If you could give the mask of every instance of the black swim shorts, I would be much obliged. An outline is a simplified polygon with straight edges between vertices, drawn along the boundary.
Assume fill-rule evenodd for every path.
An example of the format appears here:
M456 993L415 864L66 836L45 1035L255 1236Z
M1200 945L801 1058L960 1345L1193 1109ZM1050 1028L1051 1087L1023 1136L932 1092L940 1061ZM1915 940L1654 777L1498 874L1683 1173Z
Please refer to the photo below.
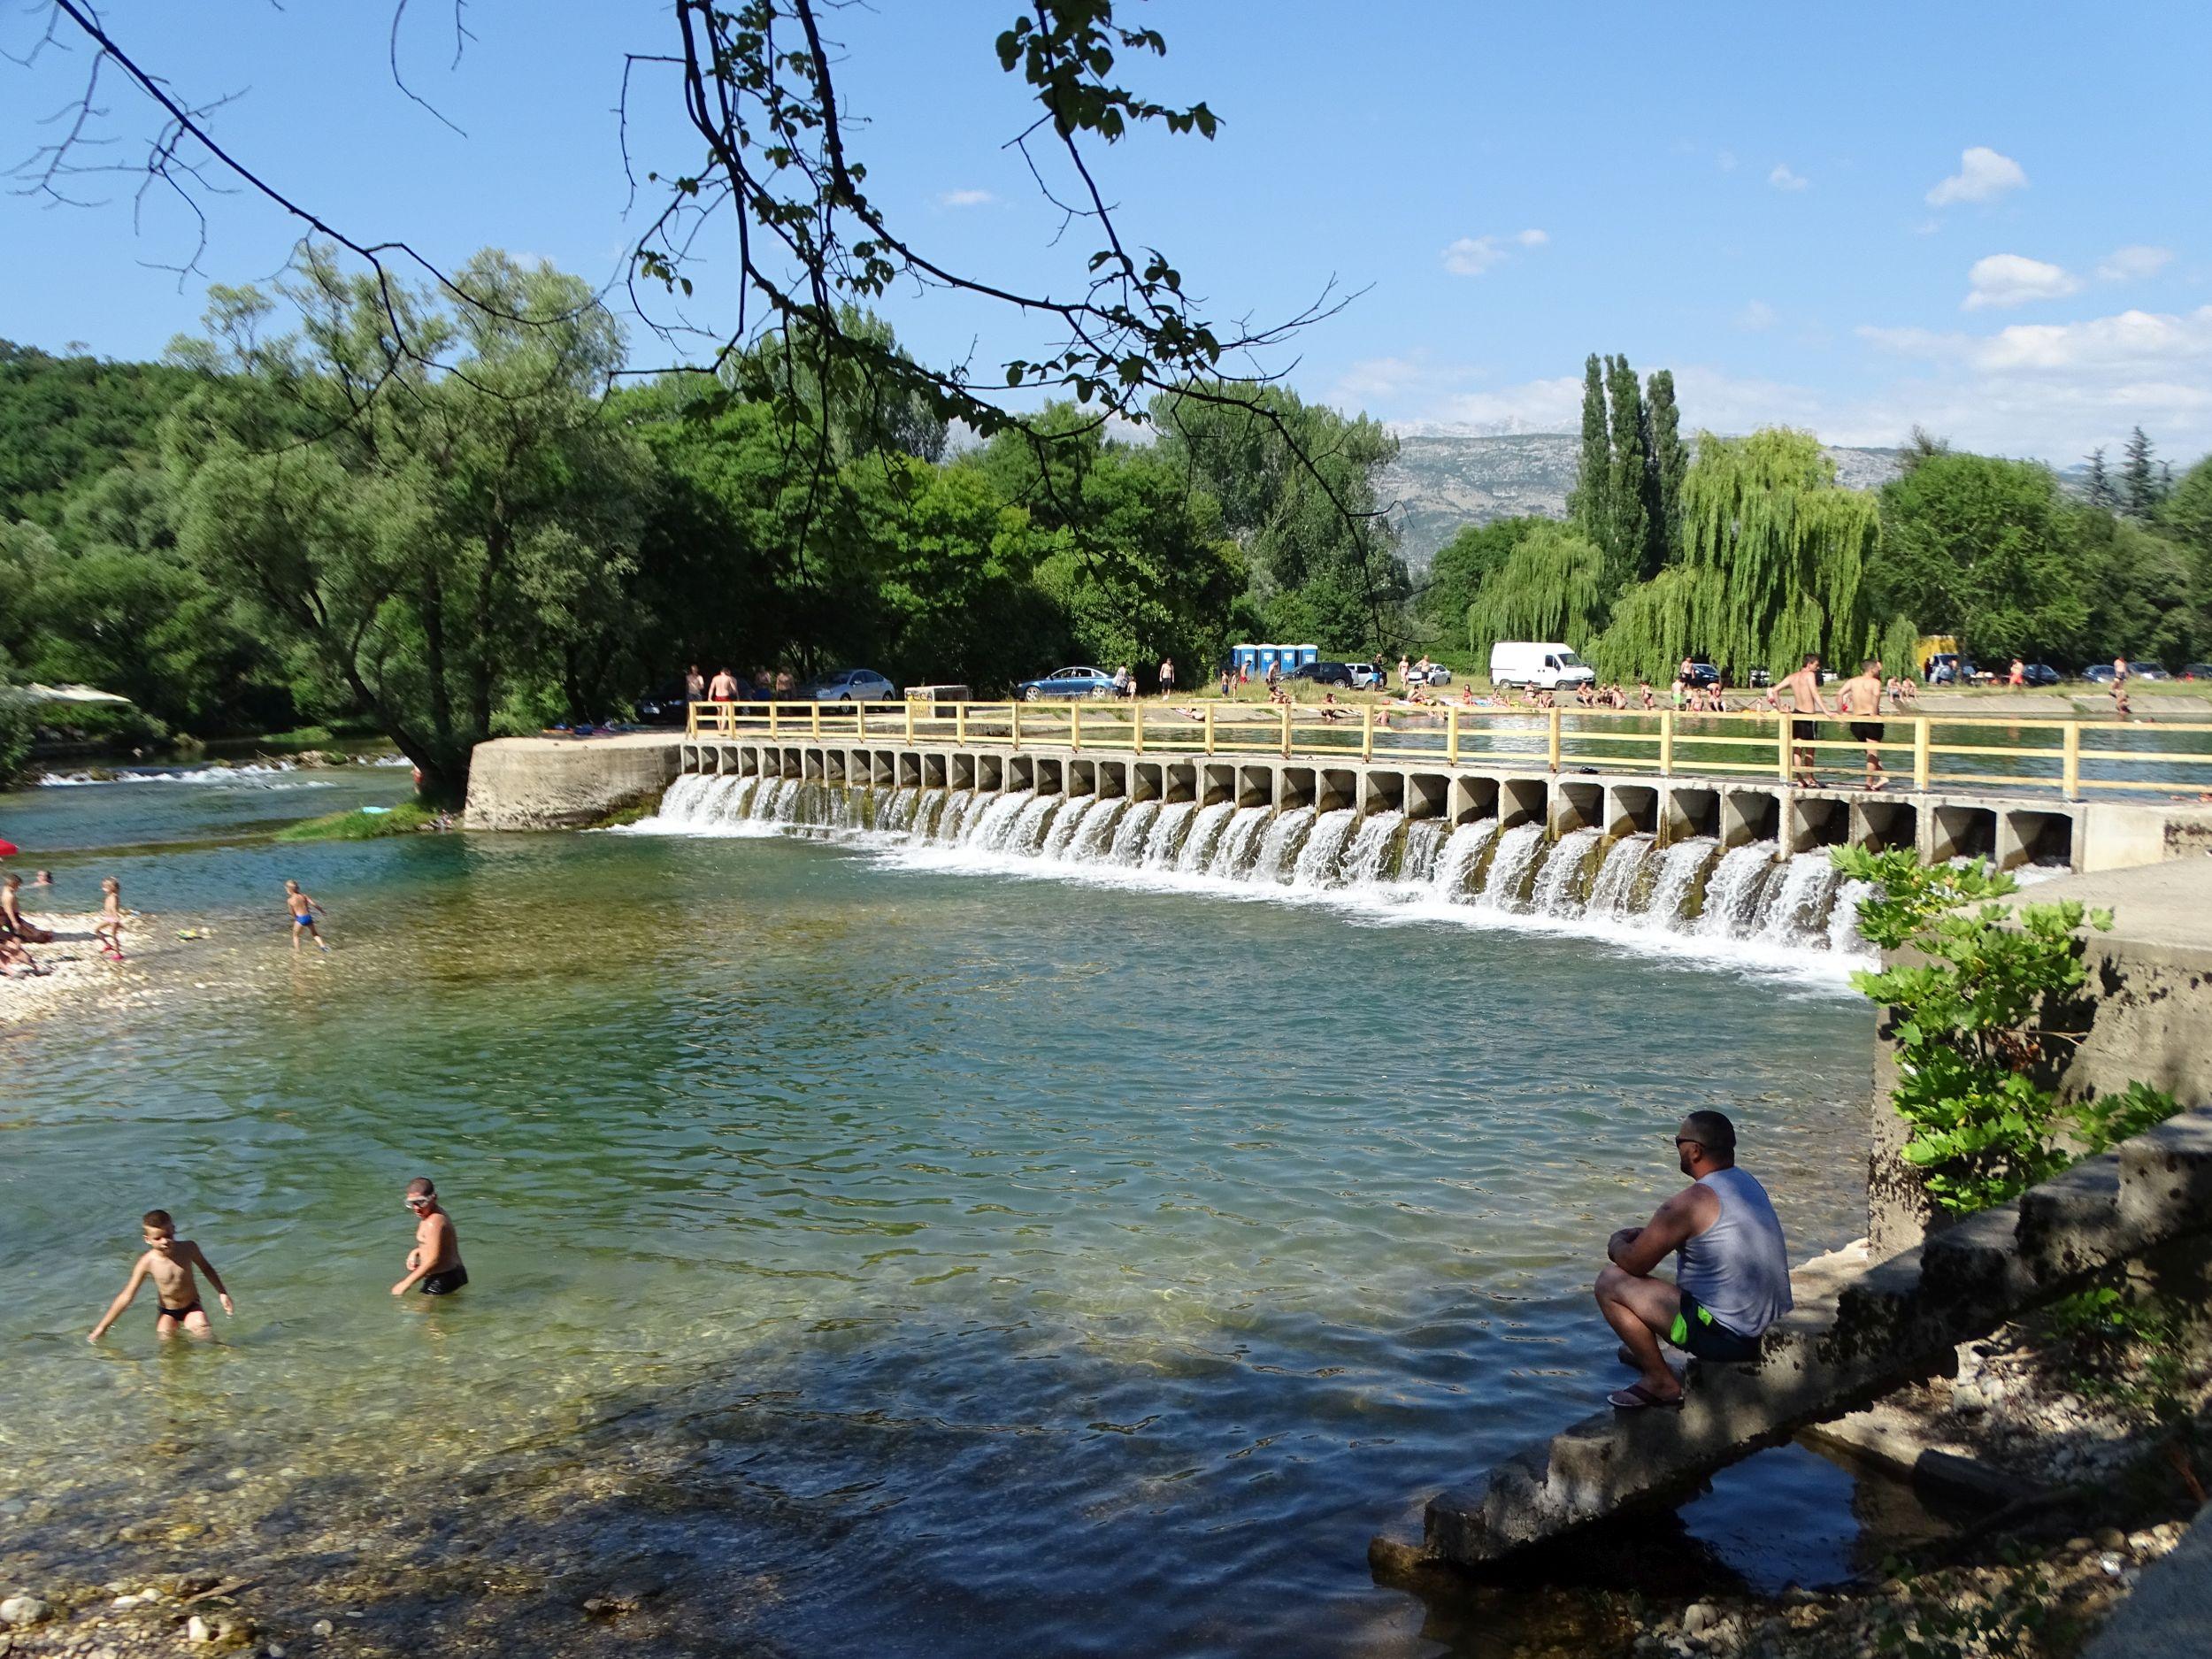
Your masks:
M442 1295L452 1294L467 1284L468 1277L465 1267L457 1265L454 1269L429 1275L419 1282L419 1289L422 1294Z
M1884 723L1877 721L1859 721L1851 723L1849 726L1850 734L1854 740L1864 742L1879 742L1884 741L1886 728Z
M1801 741L1809 742L1818 739L1820 724L1816 719L1805 718L1793 720L1793 732L1795 738Z
M1667 1335L1671 1343L1699 1358L1726 1363L1747 1361L1757 1356L1761 1345L1757 1338L1742 1336L1719 1322L1691 1293L1680 1292L1680 1310Z

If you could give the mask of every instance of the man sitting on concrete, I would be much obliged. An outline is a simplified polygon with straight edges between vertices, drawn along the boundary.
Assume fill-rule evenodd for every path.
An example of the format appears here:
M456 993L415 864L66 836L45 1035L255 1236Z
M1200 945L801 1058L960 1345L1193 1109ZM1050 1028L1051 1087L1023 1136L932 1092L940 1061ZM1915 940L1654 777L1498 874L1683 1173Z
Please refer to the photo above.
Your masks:
M1680 1168L1694 1183L1663 1203L1645 1226L1619 1229L1608 1242L1611 1264L1600 1273L1594 1288L1599 1309L1624 1342L1618 1357L1640 1371L1638 1382L1608 1398L1619 1409L1680 1405L1683 1388L1660 1352L1660 1338L1697 1357L1723 1362L1747 1360L1758 1353L1760 1333L1792 1307L1787 1256L1781 1227L1763 1187L1734 1164L1736 1136L1731 1119L1717 1111L1700 1110L1684 1118L1674 1139ZM1678 1249L1681 1257L1675 1284L1650 1277L1655 1268Z

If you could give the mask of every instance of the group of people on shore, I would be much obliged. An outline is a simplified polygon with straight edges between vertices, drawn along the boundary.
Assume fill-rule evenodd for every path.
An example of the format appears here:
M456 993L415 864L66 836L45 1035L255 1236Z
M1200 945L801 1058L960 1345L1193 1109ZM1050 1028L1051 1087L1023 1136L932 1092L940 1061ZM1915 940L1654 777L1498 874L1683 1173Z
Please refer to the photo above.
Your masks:
M204 1340L214 1334L198 1288L195 1271L204 1273L226 1316L235 1316L235 1304L219 1272L196 1241L180 1238L171 1212L157 1208L143 1214L141 1225L144 1250L134 1262L124 1286L88 1335L87 1341L96 1345L127 1310L149 1279L156 1287L154 1333L165 1341L180 1332ZM403 1201L416 1222L415 1242L406 1257L404 1275L389 1291L396 1298L412 1291L436 1297L453 1294L470 1282L460 1253L457 1233L428 1178L419 1176L409 1183Z
M55 931L32 923L23 912L20 896L25 885L21 876L12 873L0 879L0 971L11 978L41 975L48 972L27 949L30 945L47 946L58 941ZM119 878L110 876L101 879L102 909L92 930L101 958L118 963L125 961L121 938L129 914L121 905ZM318 918L323 913L321 905L303 892L296 879L285 880L285 922L296 952L309 940L325 952L330 948L320 933ZM31 886L51 890L55 885L50 872L41 869Z

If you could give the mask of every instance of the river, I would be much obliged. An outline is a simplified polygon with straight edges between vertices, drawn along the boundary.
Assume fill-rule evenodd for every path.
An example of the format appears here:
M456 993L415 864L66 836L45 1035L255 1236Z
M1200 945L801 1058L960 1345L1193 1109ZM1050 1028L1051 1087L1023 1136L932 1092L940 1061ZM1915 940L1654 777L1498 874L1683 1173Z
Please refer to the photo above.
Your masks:
M211 1548L246 1553L376 1621L442 1619L506 1582L512 1652L562 1650L585 1590L612 1586L699 1652L1433 1654L1420 1604L1369 1581L1364 1540L1417 1525L1420 1500L1525 1438L1582 1415L1622 1378L1586 1290L1606 1237L1673 1186L1672 1126L1692 1107L1728 1110L1801 1256L1860 1233L1870 1021L1835 965L1780 977L1760 960L1624 951L1595 938L1124 885L1012 879L872 849L772 836L449 835L287 847L250 838L267 820L391 798L401 780L356 772L247 782L98 784L0 795L0 827L80 898L115 871L130 901L251 957L163 1005L46 1021L0 1045L0 1495L17 1578L73 1570L96 1579ZM144 1299L96 1350L82 1340L137 1250L138 1212L158 1204L207 1250L240 1300L217 1348L155 1347ZM1773 1568L1776 1532L1815 1532L1796 1577L1842 1564L1850 1483L1803 1453L1691 1524ZM457 1221L473 1283L449 1302L389 1297L410 1234L401 1188L431 1174ZM292 958L278 903L288 874L327 905L333 955Z

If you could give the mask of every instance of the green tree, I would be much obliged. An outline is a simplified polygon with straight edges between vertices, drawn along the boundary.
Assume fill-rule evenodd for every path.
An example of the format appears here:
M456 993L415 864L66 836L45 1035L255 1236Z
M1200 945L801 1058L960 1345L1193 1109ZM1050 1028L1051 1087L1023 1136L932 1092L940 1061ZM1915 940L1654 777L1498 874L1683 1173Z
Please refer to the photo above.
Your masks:
M2212 642L2212 457L2207 457L2184 473L2160 508L2160 525L2164 533L2182 548L2190 563L2195 635L2200 642Z
M1645 419L1639 382L1624 355L1605 360L1611 442L1606 495L1605 534L1601 544L1605 551L1608 593L1617 593L1641 577L1648 551L1650 536L1647 503L1647 480L1645 440Z
M1864 577L1881 540L1880 513L1873 495L1836 486L1833 465L1810 433L1770 427L1742 439L1722 439L1702 433L1683 487L1683 564L1707 575L1685 586L1692 602L1694 638L1739 681L1755 665L1778 671L1794 668L1802 653L1815 651L1839 664L1864 650L1872 637ZM1615 647L1642 658L1655 641L1623 639Z
M2180 666L2212 635L2204 631L2192 561L2186 548L2137 521L2078 506L2068 511L2070 539L2088 611L2078 654L2082 657L2123 652L2134 660Z
M1647 449L1647 518L1651 542L1642 567L1645 576L1655 575L1678 557L1681 536L1681 490L1689 464L1688 449L1681 438L1673 375L1670 370L1658 370L1647 378L1645 403L1650 434Z
M1611 475L1611 449L1607 423L1606 386L1599 356L1594 352L1586 357L1580 419L1580 443L1576 480L1568 497L1568 517L1586 540L1603 546L1609 528L1609 495Z
M170 468L183 488L179 545L219 588L236 594L288 654L300 684L331 706L356 706L373 718L424 772L426 794L455 800L464 792L472 747L493 733L495 711L521 723L537 718L551 696L606 697L619 635L636 620L626 600L649 473L646 450L605 415L599 400L623 357L620 329L578 280L487 251L456 273L473 303L443 317L426 294L393 295L372 275L343 276L326 252L311 250L280 290L299 315L296 332L269 334L275 303L252 289L216 290L211 339L183 344L178 354L204 381L174 412L165 435ZM413 333L454 355L452 373L392 365L385 348L388 307L399 303Z
M2133 427L2125 446L2123 478L2123 511L2131 517L2144 520L2154 515L2159 504L2158 480L2153 464L2153 446L2140 425Z
M1542 520L1530 526L1506 558L1486 577L1467 612L1470 649L1478 660L1486 660L1492 646L1501 639L1562 642L1579 651L1587 649L1603 626L1606 608L1603 553L1575 527Z
M1962 649L2000 659L2014 656L2068 657L2085 649L2090 614L2088 573L2078 543L2085 514L2068 508L2051 470L2042 465L1963 453L1943 453L1885 487L1881 495L1882 550L1871 573L1870 597L1877 611L1911 615L1925 624L1959 635Z
M1268 629L1279 639L1313 640L1328 650L1350 651L1401 637L1411 580L1381 506L1377 476L1397 455L1397 440L1379 422L1305 403L1286 388L1215 386L1204 396L1164 397L1153 409L1161 457L1219 504L1222 525L1239 544L1251 574L1253 603Z
M1526 517L1494 519L1486 525L1464 526L1435 555L1417 599L1417 608L1432 637L1457 638L1465 628L1469 610L1485 580L1508 558L1527 531L1548 520Z
M2108 511L2116 511L2119 503L2117 493L2114 488L2106 464L2104 447L2097 446L2087 457L2086 498L2090 506Z

